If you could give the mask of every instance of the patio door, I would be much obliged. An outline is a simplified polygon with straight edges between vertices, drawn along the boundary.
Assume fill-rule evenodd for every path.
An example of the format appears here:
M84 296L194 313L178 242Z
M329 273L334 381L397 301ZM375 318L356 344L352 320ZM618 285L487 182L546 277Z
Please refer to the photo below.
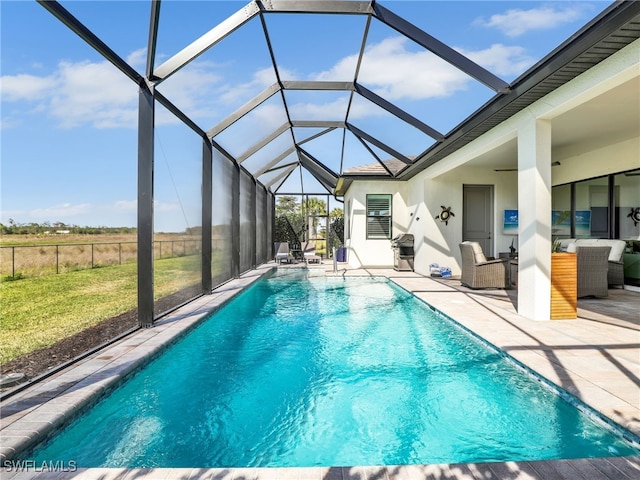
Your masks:
M463 185L463 241L475 241L481 244L485 257L494 256L493 247L493 185Z

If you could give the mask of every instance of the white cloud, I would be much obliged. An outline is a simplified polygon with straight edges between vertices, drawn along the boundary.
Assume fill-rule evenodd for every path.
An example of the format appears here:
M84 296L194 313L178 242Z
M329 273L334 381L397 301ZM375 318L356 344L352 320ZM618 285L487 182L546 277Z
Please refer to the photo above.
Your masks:
M22 117L38 112L54 119L57 127L70 128L88 124L96 128L137 128L138 86L107 61L97 62L83 61L77 62L61 61L53 73L41 76L26 74L0 76L0 92L3 103L19 102L19 111ZM220 93L222 77L215 72L217 65L205 62L193 62L160 86L160 91L192 118L210 118L219 101L215 96ZM146 49L139 49L129 55L126 60L133 66L143 66L146 59ZM160 109L156 124L178 123L176 118ZM9 121L4 117L2 126L6 128L20 124L22 119L15 118Z
M17 127L21 125L22 125L22 121L18 118L15 118L7 116L3 114L3 116L0 120L0 130L2 130Z
M39 77L27 74L20 74L12 76L4 76L0 77L0 92L2 101L39 100L43 98L55 87L56 81L54 77Z
M366 50L359 77L365 84L375 86L378 94L391 101L402 98L419 99L448 96L457 91L465 89L469 78L459 70L427 51L422 50L415 52L407 50L408 39L404 37L391 37Z
M218 99L224 104L232 105L240 102L245 103L260 93L265 89L276 82L277 79L273 67L268 67L256 71L248 82L233 84L225 84ZM284 76L283 78L291 79L290 77Z
M252 135L268 134L287 121L287 118L283 107L279 104L272 104L270 105L264 105L254 111L251 119L253 126Z
M314 75L314 80L319 81L329 81L339 79L343 79L343 81L352 81L355 74L358 57L358 55L350 55L341 60L328 71L318 73Z
M203 116L210 118L212 108L215 108L215 89L219 88L222 78L219 74L214 72L217 66L210 62L202 62L194 61L183 68L158 86L158 90L173 103L194 120Z
M147 52L147 48L141 48L136 50L127 56L126 61L129 65L135 68L139 71L144 71L146 68Z
M53 93L50 105L50 113L58 119L60 126L67 127L74 127L84 124L91 123L98 128L103 128L123 126L136 126L137 110L138 87L108 62L93 63L86 61L80 63L60 62L58 69L59 84Z
M290 106L290 111L292 118L308 120L344 120L348 98L348 94L331 102L322 104L306 103L298 103Z
M137 211L137 201L135 200L121 200L114 202L113 206L116 210L120 211L129 212L133 212Z
M56 120L58 127L69 128L85 124L90 124L97 128L128 127L135 127L137 116L137 86L133 83L108 62L92 62L86 61L73 63L65 61L59 63L54 73L41 77L26 74L1 76L2 102L24 102L33 106L22 108L24 113L39 113L44 112Z
M27 115L49 116L58 127L69 128L86 125L96 128L137 128L138 87L107 61L97 62L84 61L76 62L62 61L54 71L41 76L25 74L4 76L0 78L0 85L3 102L15 102L16 107L8 118L6 109L1 127L8 128L26 122ZM390 37L368 48L361 67L360 81L391 102L401 99L420 100L435 97L445 97L467 88L472 78L426 50L410 50L412 44L405 36ZM218 73L226 70L226 66L204 61L194 61L159 86L158 90L195 121L224 117L233 109L256 95L275 82L273 67L257 70L246 82L233 84ZM483 50L461 52L498 75L519 74L533 63L522 48L497 44ZM329 70L315 74L311 79L322 80L352 77L357 56L351 55L340 60ZM309 119L333 117L336 107L333 103L323 104L308 103L295 105L296 116ZM178 123L177 119L162 108L157 109L156 125ZM126 60L133 65L143 65L146 58L146 49L139 49L129 55ZM295 72L284 69L280 72L282 78L296 79ZM366 114L360 106L352 111L353 115ZM275 121L272 117L260 121Z
M472 78L455 67L425 50L409 51L410 42L407 38L398 36L388 38L379 43L368 48L365 54L358 80L389 101L404 99L419 100L436 97L445 97L466 89ZM527 55L522 47L495 44L486 49L474 51L459 51L465 56L497 75L505 75L520 74L533 63L533 59ZM350 56L341 60L331 69L316 75L316 80L324 80L338 78L351 68L356 56ZM371 112L358 112L354 110L350 113L354 116ZM331 109L332 105L325 105L324 108ZM316 106L315 110L320 112L320 107Z
M495 44L486 49L478 51L461 51L461 53L481 66L498 76L503 76L520 75L535 62L534 58L528 55L523 47L517 46L506 46L502 44Z
M31 209L27 211L27 216L32 219L46 219L48 220L55 219L54 221L62 219L67 219L74 216L83 215L90 212L92 206L88 203L78 204L64 203L47 207Z
M557 9L550 6L546 6L527 10L517 9L510 9L506 13L493 15L487 20L483 18L476 19L475 23L479 25L491 28L496 28L509 37L516 37L531 31L547 30L555 28L560 25L578 20L582 17L584 13L583 9L576 6L569 6Z
M179 204L174 202L167 202L156 200L154 200L154 213L164 213L179 212L180 208Z

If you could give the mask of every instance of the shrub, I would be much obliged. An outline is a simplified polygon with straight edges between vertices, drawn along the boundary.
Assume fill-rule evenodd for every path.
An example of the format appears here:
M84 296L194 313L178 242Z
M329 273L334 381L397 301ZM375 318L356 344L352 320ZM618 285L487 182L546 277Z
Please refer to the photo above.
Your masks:
M25 278L21 272L17 272L13 275L8 275L2 278L3 281L16 281Z

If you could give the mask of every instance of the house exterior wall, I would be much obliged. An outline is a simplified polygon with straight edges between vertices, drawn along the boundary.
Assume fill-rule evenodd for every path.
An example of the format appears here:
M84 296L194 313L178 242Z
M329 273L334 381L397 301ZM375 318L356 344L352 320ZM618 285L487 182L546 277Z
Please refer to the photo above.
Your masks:
M494 253L507 251L513 237L502 233L503 210L519 209L521 219L534 228L521 229L515 244L520 253L521 265L519 276L519 313L529 318L541 320L549 318L551 215L551 186L640 167L640 133L632 138L621 140L612 140L610 144L597 146L580 144L551 148L555 118L628 81L636 81L640 73L640 39L626 47L611 57L512 117L474 141L420 173L405 183L354 181L344 198L354 201L352 209L353 221L349 263L354 267L370 265L389 266L393 264L393 255L386 242L366 241L364 217L353 213L357 209L364 210L366 193L394 193L394 235L403 231L415 235L415 271L428 276L429 263L450 266L453 274L459 274L461 262L458 244L462 241L462 191L464 183L494 185ZM470 166L475 159L515 144L517 149L519 172L501 172ZM441 212L441 206L450 207L456 216L447 225L433 218ZM560 161L560 166L551 168L550 163Z
M434 179L425 178L427 175L418 175L408 182L407 202L409 211L415 212L413 219L407 226L407 231L415 236L415 271L424 275L429 275L429 265L433 263L450 267L453 275L459 275L461 263L459 244L462 240L463 230L463 185L492 185L494 189L493 247L496 257L499 252L507 252L514 236L502 234L503 209L517 209L517 172L497 172L477 167L460 167L455 170L441 175ZM455 216L446 224L435 218L440 214L442 206L450 207Z
M407 227L409 215L405 199L407 186L407 182L365 181L358 181L353 184L344 197L345 205L345 245L347 249L347 260L349 265L354 268L367 267L393 267L393 252L390 240L384 239L378 239L366 240L366 194L392 194L392 238L401 233L407 233Z

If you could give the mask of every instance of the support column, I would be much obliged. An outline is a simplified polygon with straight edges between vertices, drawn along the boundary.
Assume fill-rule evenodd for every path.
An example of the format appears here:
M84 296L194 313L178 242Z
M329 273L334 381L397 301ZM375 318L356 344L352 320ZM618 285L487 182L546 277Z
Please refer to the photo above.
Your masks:
M268 249L269 254L268 257L270 259L274 259L275 255L276 224L276 216L275 211L276 199L274 194L268 192L270 199L269 204L269 210L268 214L271 222L271 235L268 240L269 244Z
M238 278L240 274L240 172L240 168L238 164L234 163L232 173L232 184L231 186L232 196L231 234L231 242L232 246L231 250L231 272L232 278Z
M259 260L262 263L266 263L272 258L271 251L272 245L270 248L270 239L269 235L270 229L271 215L269 205L269 193L267 189L263 186L261 186L264 192L263 198L264 200L263 204L262 209L265 215L264 222L264 228L261 236L261 240L263 245L263 258Z
M551 229L551 120L532 119L521 126L518 132L518 188L519 234L518 314L533 320L550 320L550 307Z
M252 269L255 269L257 265L257 244L258 240L257 233L257 206L256 202L257 196L257 186L256 179L252 178L251 186L250 199L250 209L251 211L250 216L252 220L250 228L250 235L254 240L251 244L251 250L250 254L252 266Z
M151 327L154 319L154 276L153 253L153 184L154 162L154 110L155 104L153 87L148 85L141 85L139 92L138 145L138 177L137 228L138 319L140 327Z
M210 294L212 290L212 267L211 263L212 259L212 145L208 138L203 138L202 165L202 227L201 238L202 250L201 255L202 287L204 294Z

